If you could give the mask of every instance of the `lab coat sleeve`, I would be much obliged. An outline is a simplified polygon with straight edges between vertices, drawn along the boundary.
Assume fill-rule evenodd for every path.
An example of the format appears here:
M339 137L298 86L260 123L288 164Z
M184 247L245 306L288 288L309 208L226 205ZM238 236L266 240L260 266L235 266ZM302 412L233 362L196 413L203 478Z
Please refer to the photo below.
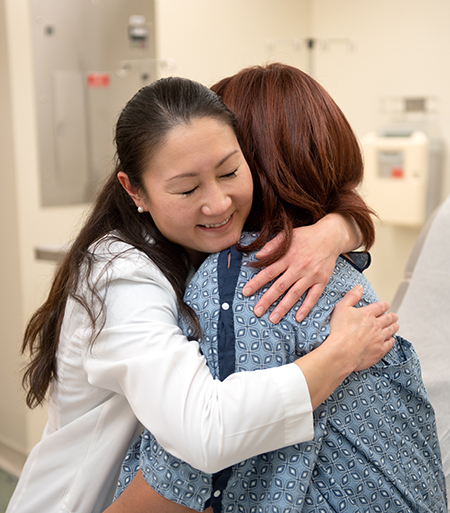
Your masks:
M90 384L125 396L139 421L152 432L166 450L200 470L212 473L255 455L310 439L313 435L312 410L307 384L301 370L294 364L266 370L233 374L223 382L213 379L196 342L187 340L177 325L178 315L174 292L167 280L152 263L140 262L116 263L109 273L106 300L107 313L106 322L92 348L85 351L85 367Z

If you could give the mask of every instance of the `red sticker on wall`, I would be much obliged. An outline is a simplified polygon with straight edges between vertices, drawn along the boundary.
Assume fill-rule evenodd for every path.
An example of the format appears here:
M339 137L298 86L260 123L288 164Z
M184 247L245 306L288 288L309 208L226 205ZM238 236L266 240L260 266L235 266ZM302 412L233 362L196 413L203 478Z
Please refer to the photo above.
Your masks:
M403 169L398 167L395 167L391 169L391 177L399 179L404 177L404 173Z
M102 73L97 72L93 73L89 73L87 76L87 83L88 87L97 88L104 88L109 86L110 82L110 77L109 73Z

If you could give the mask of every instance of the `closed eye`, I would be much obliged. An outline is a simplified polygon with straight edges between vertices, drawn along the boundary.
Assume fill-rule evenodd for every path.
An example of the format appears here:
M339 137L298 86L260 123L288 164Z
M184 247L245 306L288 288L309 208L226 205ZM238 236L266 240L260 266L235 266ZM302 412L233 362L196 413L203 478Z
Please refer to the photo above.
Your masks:
M238 169L237 169L232 172L223 175L219 177L222 178L223 178L227 179L236 177ZM180 193L179 194L185 197L187 197L193 194L198 187L199 186L197 186L192 189L187 191L184 191Z
M221 176L221 178L231 178L235 177L237 173L237 169L232 172Z
M189 196L194 193L194 192L197 188L198 187L194 187L194 188L188 191L183 192L179 193L183 196Z

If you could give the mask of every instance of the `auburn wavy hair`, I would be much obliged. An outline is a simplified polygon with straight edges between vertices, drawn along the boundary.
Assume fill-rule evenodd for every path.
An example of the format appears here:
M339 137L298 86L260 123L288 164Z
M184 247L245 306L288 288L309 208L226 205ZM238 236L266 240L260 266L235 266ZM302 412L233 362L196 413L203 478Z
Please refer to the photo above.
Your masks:
M286 234L285 243L278 253L262 264L266 265L284 254L289 246L293 227L313 224L328 213L338 213L353 219L359 227L364 247L369 250L374 241L375 233L372 217L374 213L366 204L356 189L363 179L363 162L358 141L344 114L323 87L309 75L294 67L278 63L265 66L257 66L244 69L235 75L221 80L211 88L221 97L227 107L235 114L237 121L237 135L254 178L254 201L247 228L259 231L260 235L248 249L257 249L266 243L269 238L283 230Z

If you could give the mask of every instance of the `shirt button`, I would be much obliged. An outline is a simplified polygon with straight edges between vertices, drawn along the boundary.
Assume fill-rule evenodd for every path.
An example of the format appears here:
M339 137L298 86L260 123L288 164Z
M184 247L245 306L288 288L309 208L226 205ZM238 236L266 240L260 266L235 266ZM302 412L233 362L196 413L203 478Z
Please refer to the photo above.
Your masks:
M221 495L221 491L220 490L216 490L213 495L217 498L218 497Z
M226 309L227 311L230 307L229 303L225 302L221 305L222 307L222 309L226 311Z

